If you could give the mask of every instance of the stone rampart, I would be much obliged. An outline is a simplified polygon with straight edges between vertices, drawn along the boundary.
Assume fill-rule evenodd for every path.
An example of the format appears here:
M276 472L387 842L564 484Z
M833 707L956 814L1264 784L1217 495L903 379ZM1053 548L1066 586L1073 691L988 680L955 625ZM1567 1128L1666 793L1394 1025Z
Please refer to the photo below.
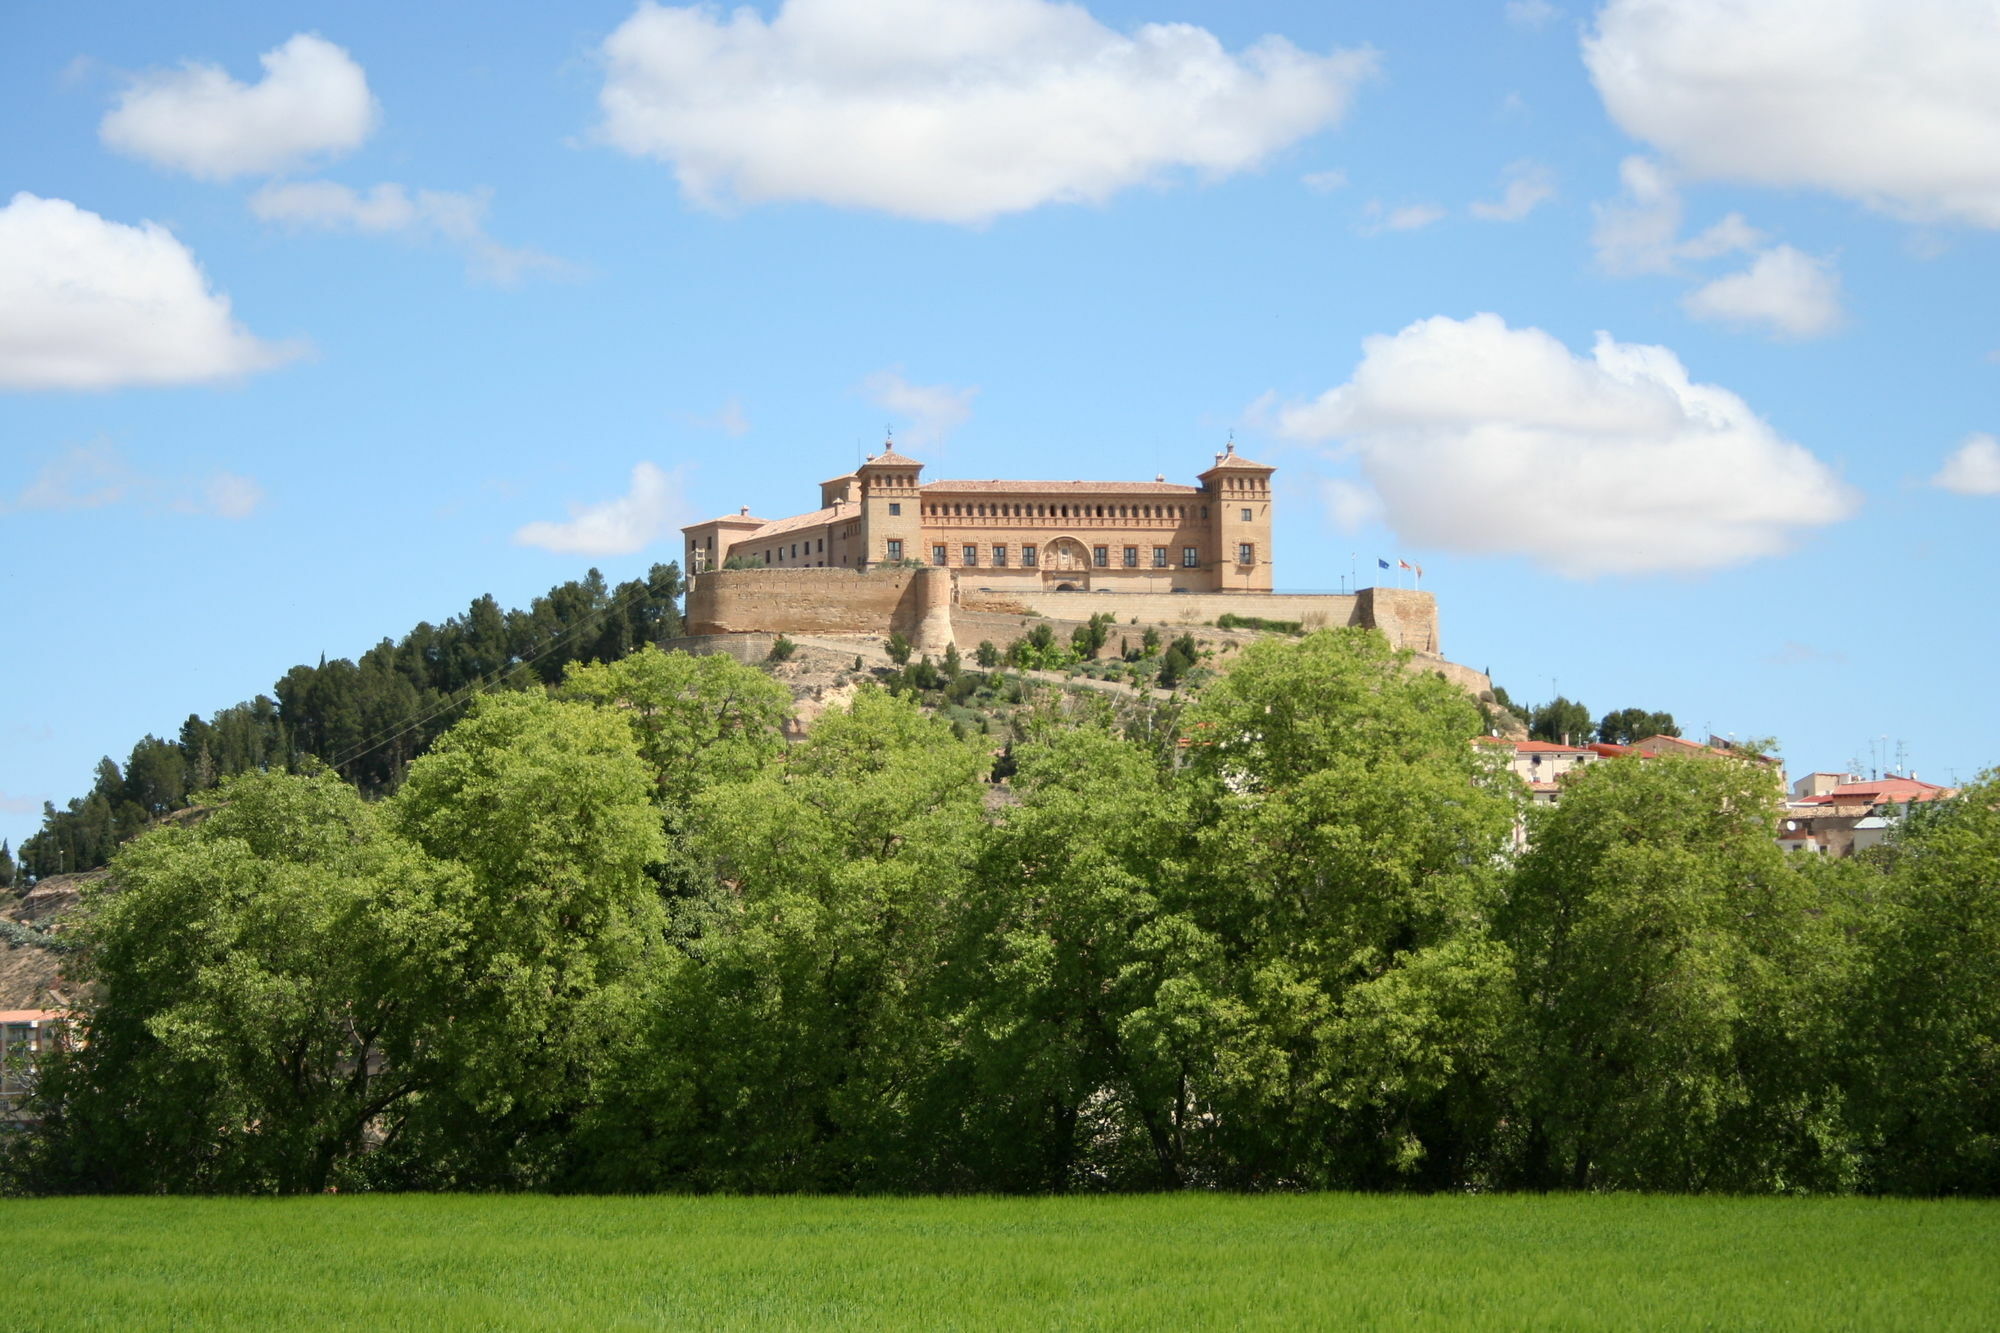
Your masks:
M762 633L881 634L901 631L920 652L941 654L951 640L951 613L955 600L953 577L949 569L897 567L863 572L838 568L717 570L694 575L687 594L685 624L689 636Z
M1193 625L1213 623L1226 614L1300 623L1307 631L1321 628L1360 626L1380 629L1393 646L1431 655L1440 654L1435 596L1427 592L1370 587L1352 595L1231 592L1185 594L1101 592L1012 592L990 595L966 594L965 606L976 609L1019 605L1048 618L1080 621L1106 611L1122 622Z

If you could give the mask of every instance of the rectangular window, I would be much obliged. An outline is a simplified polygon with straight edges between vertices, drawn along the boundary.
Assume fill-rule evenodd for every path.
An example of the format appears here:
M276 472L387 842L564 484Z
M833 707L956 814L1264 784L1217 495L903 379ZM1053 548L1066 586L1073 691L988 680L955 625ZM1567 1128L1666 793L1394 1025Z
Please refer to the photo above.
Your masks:
M1093 565L1101 568L1109 566L1108 547L1096 545L1093 549Z
M1246 565L1255 564L1254 551L1254 543L1239 543L1237 560L1239 564Z
M972 567L977 565L978 547L972 544L967 544L962 547L962 562L965 566Z
M903 542L899 539L887 539L886 544L886 559L890 561L900 561L903 557Z
M1168 564L1168 548L1156 545L1153 549L1153 567L1158 568L1165 568Z
M947 547L941 544L932 546L932 563L936 566L945 566L947 562Z
M1199 568L1199 555L1198 548L1193 546L1183 547L1182 558L1182 564L1184 568Z
M1005 567L1008 563L1008 548L1004 545L995 544L992 549L993 555L992 564L997 567Z
M1022 546L1022 565L1028 567L1036 567L1038 560L1038 549L1033 546Z
M888 511L890 516L900 516L901 512L901 505L897 502L890 502L888 505Z
M800 552L797 544L792 544L790 552L791 558L796 558Z
M1242 508L1240 512L1241 514L1241 521L1246 522L1252 521L1252 510L1249 508Z
M825 538L817 539L817 544L816 549L818 553L824 553L825 549Z
M1139 563L1137 546L1128 546L1123 549L1123 565L1128 568L1136 568Z

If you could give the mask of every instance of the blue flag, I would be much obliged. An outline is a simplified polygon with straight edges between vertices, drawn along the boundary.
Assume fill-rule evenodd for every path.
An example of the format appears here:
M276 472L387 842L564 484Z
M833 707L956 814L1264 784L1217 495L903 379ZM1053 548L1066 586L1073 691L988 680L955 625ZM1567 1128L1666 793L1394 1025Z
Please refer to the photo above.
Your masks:
M1391 567L1390 563L1385 559L1378 558L1378 566L1384 570L1389 570Z

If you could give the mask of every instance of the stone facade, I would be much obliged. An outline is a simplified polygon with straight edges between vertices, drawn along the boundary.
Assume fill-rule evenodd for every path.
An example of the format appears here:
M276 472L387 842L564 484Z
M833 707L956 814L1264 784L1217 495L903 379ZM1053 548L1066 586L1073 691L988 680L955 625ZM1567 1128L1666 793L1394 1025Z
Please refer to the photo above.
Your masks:
M692 574L721 568L730 561L771 569L840 569L859 572L910 561L955 572L962 587L1006 594L1070 591L1153 593L1270 592L1273 468L1240 457L1230 444L1192 486L1165 482L922 480L923 464L887 449L852 472L820 484L820 509L771 522L741 512L684 528L685 568Z

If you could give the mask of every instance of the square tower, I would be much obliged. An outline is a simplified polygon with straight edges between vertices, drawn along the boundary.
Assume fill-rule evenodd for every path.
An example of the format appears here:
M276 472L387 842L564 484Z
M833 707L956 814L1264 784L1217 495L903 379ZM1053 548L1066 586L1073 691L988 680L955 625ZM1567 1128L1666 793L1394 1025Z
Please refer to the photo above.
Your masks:
M1232 440L1210 469L1198 474L1209 519L1210 543L1213 549L1214 588L1218 591L1271 591L1273 587L1271 542L1272 524L1272 493L1270 481L1275 469L1238 456Z
M858 568L866 569L879 564L922 558L921 463L888 449L867 459L854 473L860 513Z

